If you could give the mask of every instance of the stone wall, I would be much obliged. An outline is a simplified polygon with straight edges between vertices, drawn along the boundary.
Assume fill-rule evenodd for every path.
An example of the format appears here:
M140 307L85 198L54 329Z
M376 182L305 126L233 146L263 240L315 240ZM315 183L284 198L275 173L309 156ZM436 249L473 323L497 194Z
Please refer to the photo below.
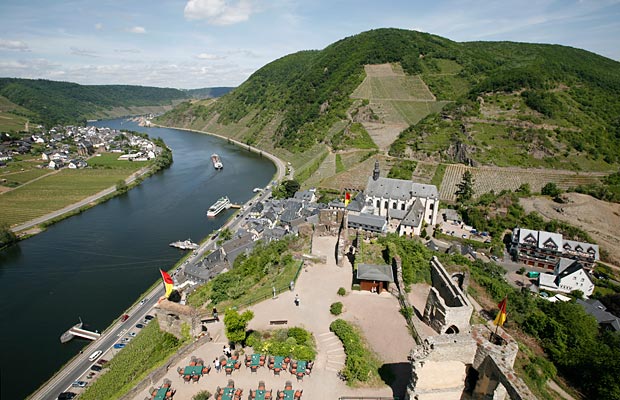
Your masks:
M432 287L428 296L424 312L424 320L436 331L441 334L446 333L465 333L469 332L470 326L469 322L473 311L473 307L458 285L451 277L436 257L431 258L431 273Z

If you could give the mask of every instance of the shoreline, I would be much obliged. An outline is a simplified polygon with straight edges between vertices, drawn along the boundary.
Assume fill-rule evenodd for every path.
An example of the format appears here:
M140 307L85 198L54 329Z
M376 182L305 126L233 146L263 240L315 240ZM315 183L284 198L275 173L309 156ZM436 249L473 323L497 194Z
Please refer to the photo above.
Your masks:
M156 127L170 129L175 129L209 135L225 140L238 146L246 149L249 151L263 155L270 159L276 167L276 172L274 176L276 180L280 180L286 176L286 166L283 160L272 154L266 151L241 142L223 135L201 130L179 127L162 125L154 123L151 123L151 127Z

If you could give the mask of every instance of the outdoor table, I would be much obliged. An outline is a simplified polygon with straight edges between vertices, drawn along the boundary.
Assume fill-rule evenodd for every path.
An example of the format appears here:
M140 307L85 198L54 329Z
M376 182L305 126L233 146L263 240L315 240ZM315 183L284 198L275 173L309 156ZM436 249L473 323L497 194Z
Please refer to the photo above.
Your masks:
M298 361L297 366L296 373L303 373L305 374L306 369L306 365L307 365L306 361Z
M256 400L265 400L265 394L268 392L265 390L257 390L256 392L256 396L253 398Z
M222 400L233 400L233 397L236 389L234 388L228 388L228 387L223 389Z
M283 363L285 357L281 356L275 356L274 359L274 364L273 369L278 368L282 369Z
M251 362L250 366L259 366L260 364L260 354L252 354L251 357Z
M283 390L284 394L284 400L294 400L294 390Z
M202 375L203 366L186 366L184 369L184 375L191 375L189 376L198 375Z
M155 400L164 400L168 391L168 388L165 388L163 387L158 389L156 394L154 397Z

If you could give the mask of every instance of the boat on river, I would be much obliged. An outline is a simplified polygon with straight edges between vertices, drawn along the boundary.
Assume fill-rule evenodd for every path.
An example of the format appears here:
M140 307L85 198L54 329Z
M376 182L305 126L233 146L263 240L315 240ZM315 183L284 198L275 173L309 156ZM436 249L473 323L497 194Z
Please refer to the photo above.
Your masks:
M184 250L193 250L198 249L199 245L191 241L191 239L186 239L188 240L173 242L169 244L171 247L175 247Z
M61 335L60 339L61 343L65 343L69 341L75 337L75 335L70 331L73 329L81 329L83 325L83 323L80 317L80 322L72 327Z
M213 217L217 216L220 212L231 207L233 205L232 204L228 198L229 197L222 197L219 199L208 209L207 214L208 217Z
M218 154L212 154L211 158L214 168L217 170L223 169L223 164L221 161L221 159Z

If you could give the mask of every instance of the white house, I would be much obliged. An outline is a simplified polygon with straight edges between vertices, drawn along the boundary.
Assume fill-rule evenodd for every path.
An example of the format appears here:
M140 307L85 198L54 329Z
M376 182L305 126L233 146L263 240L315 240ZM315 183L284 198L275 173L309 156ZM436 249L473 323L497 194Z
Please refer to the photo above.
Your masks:
M587 272L579 261L571 260L562 258L555 270L553 274L544 273L539 276L539 288L557 292L569 293L575 290L580 290L585 296L589 296L593 293L595 285Z

